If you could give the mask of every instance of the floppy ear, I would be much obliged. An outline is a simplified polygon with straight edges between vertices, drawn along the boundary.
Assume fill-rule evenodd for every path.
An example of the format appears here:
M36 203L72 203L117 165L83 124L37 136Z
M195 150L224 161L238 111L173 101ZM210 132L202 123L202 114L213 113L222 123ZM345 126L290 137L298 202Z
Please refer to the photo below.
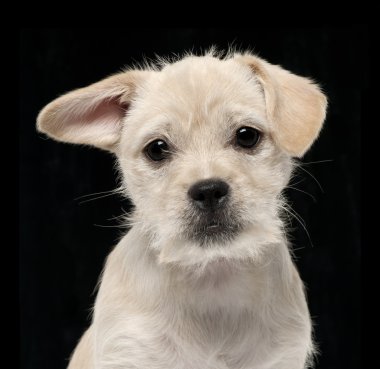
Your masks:
M309 79L295 75L283 69L279 66L271 64L262 59L252 55L245 54L236 57L237 60L249 66L263 87L265 98L268 118L272 125L272 131L274 139L280 147L292 156L301 157L307 151L318 136L326 116L327 101L326 97L315 83Z
M137 86L143 82L149 72L143 71L129 71L114 75L84 88L77 89L62 96L53 101L43 108L39 114L37 120L37 129L42 132L57 140L66 142L92 145L110 151L115 151L116 145L119 139L122 126L122 122Z

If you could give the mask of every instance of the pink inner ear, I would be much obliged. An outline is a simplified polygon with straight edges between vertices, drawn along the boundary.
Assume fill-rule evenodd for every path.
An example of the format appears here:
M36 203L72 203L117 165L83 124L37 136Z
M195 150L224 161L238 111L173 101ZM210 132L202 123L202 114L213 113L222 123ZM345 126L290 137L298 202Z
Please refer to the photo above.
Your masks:
M140 72L132 72L125 73L120 73L107 78L92 85L72 91L56 99L42 109L37 118L37 126L39 131L47 134L51 137L61 141L73 143L86 144L113 151L117 149L117 144L120 138L121 130L123 122L128 106L129 100L134 92L138 77Z
M119 129L123 118L129 105L126 103L120 103L120 97L114 97L103 100L93 108L89 111L83 111L78 120L82 124L99 125L112 125L108 128L112 131Z
M76 143L90 144L99 147L108 148L117 142L119 138L122 122L129 104L120 101L122 95L108 96L98 96L90 95L85 98L73 99L70 104L62 104L54 116L56 124L55 130L51 129L52 125L50 125L50 135L57 137L61 140Z

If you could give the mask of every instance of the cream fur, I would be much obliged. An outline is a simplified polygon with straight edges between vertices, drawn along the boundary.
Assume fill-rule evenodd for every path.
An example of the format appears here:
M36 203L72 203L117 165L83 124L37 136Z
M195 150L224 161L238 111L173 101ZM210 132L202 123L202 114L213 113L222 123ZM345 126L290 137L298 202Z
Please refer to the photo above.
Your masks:
M290 256L281 219L283 203L281 192L288 182L292 171L292 156L301 156L317 137L325 117L326 99L317 86L305 78L294 75L251 54L233 54L221 59L210 53L202 57L188 56L178 61L142 71L128 71L60 97L43 109L38 118L38 129L56 139L69 142L90 144L110 150L116 154L124 182L123 187L137 208L129 221L133 226L108 257L95 305L92 325L77 346L69 365L69 369L116 369L121 368L160 369L302 369L310 365L313 352L310 318L301 280ZM192 207L187 197L187 190L195 182L210 178L221 178L231 187L231 213L241 226L241 232L227 244L214 244L204 248L186 236ZM262 131L262 138L257 148L249 153L237 149L230 143L237 129L248 124ZM158 166L147 159L142 152L147 143L157 138L166 139L173 151L171 159Z

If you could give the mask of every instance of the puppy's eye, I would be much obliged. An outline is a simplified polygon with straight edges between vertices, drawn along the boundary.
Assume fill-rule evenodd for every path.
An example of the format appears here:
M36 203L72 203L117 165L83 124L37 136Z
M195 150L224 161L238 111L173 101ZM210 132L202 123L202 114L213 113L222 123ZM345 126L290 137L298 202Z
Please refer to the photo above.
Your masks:
M160 161L165 159L169 156L169 152L167 143L165 141L161 140L155 140L150 143L146 146L145 151L146 154L151 160L156 161Z
M255 146L258 142L260 138L260 133L258 130L251 127L242 127L237 130L236 135L236 144L244 148L251 148Z

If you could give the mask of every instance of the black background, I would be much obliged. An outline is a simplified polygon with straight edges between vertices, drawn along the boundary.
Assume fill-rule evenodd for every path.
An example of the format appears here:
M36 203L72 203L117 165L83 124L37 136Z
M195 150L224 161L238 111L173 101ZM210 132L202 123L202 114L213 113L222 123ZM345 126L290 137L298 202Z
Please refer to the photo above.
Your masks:
M223 50L232 44L242 49L250 48L269 61L299 74L312 77L321 84L329 99L328 118L320 137L312 149L302 160L305 171L299 169L293 182L297 188L313 196L294 190L287 190L288 199L304 220L311 239L296 220L292 222L293 228L290 232L300 273L307 287L310 310L315 323L315 336L321 352L316 367L320 369L356 369L360 367L360 262L361 258L360 225L360 145L361 125L368 81L368 52L367 29L364 25L340 28L323 27L319 28L182 29L24 29L20 36L20 229L20 271L21 367L25 369L64 368L77 341L89 322L90 310L95 298L94 290L106 256L123 233L114 217L129 209L129 202L117 196L111 196L80 204L80 196L113 189L117 184L112 156L96 149L52 142L35 131L35 118L43 106L62 93L92 83L133 63L141 61L143 56L154 59L155 54L166 56L192 50L196 52L214 45Z

